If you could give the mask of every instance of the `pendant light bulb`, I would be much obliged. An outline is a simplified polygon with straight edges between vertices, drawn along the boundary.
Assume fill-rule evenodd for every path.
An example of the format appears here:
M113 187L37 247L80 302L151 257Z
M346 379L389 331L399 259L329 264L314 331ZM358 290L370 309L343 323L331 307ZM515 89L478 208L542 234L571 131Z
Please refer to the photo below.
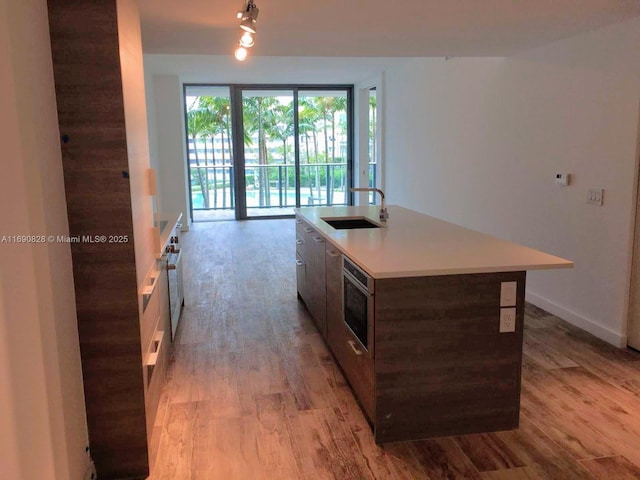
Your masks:
M246 49L242 46L238 46L235 51L234 53L235 57L238 61L244 61L246 58L248 53Z
M245 32L242 36L240 40L240 45L243 47L248 48L252 47L255 43L254 39L251 33L247 32Z

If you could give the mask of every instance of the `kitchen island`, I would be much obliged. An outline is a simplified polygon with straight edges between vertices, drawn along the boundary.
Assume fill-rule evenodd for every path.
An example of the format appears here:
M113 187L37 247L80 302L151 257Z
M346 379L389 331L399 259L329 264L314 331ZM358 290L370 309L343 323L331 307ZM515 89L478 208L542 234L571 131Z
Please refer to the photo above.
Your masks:
M296 209L297 281L298 291L346 377L373 429L376 443L512 429L518 427L526 270L573 267L573 262L526 247L502 240L397 206L389 206L390 217L386 225L379 223L377 207L318 207ZM382 228L335 229L326 221L345 217L366 219Z

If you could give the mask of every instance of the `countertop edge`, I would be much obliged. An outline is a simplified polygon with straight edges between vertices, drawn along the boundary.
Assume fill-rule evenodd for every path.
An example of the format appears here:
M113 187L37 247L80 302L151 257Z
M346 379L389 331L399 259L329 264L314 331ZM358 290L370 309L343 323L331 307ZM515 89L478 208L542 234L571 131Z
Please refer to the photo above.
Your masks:
M563 269L574 268L574 262L522 245L495 237L433 217L402 207L398 207L424 217L447 223L461 229L473 232L506 244L515 245L522 248L537 252L558 259L553 263L531 263L475 267L461 268L448 268L401 270L393 270L377 271L373 269L356 253L346 248L320 228L315 218L309 216L304 212L326 207L294 208L295 214L314 227L319 234L328 242L342 253L358 264L364 270L375 279L404 278L428 276L436 276L493 273L540 270ZM380 223L377 217L366 212L366 210L372 211L372 207L360 207L356 215L365 217L379 225ZM390 228L384 226L380 228Z
M403 278L430 276L461 275L474 274L497 273L543 270L560 269L566 269L573 268L573 261L566 264L542 264L534 266L529 265L515 266L501 266L482 268L452 269L439 269L419 271L391 271L380 273L370 273L373 278L378 279ZM341 253L348 255L346 252Z

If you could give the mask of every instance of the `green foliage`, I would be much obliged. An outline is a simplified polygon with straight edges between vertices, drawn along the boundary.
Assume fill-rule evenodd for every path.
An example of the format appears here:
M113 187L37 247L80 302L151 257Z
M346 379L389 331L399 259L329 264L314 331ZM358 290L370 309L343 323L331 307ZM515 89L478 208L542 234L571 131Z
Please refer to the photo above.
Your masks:
M230 102L228 97L222 97L200 96L188 107L187 116L187 127L189 136L193 138L202 138L211 137L222 132L226 133L231 124Z

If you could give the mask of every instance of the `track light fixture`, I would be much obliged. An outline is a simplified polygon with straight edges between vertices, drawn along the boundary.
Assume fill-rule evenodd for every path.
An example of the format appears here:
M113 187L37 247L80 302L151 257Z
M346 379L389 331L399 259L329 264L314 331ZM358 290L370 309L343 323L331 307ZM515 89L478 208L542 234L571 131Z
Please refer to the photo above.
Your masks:
M253 19L246 17L242 20L240 27L244 30L250 33L256 33L256 21Z
M259 11L253 0L248 0L242 16L240 27L244 30L251 33L256 33L256 23Z
M248 54L247 49L253 46L255 42L253 35L257 32L256 23L259 11L253 0L246 0L243 9L237 12L237 18L241 20L240 27L243 31L242 35L239 42L239 46L234 51L235 58L240 61L244 61Z

